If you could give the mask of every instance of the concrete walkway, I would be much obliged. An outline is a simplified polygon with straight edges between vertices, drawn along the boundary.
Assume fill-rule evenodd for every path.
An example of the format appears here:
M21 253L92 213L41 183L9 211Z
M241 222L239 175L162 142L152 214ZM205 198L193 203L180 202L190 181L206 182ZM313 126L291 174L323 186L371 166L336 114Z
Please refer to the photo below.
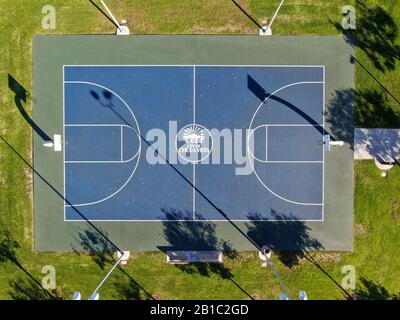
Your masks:
M366 129L356 128L354 134L354 159L359 160L374 159L383 163L391 163L395 162L395 159L400 159L400 129Z

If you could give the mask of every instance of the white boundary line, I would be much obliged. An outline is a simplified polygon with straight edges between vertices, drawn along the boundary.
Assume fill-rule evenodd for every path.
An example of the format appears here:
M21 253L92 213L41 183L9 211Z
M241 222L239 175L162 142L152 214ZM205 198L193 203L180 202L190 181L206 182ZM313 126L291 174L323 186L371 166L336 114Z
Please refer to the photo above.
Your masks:
M113 193L102 199L95 201L84 203L74 204L70 205L66 205L64 200L64 207L77 207L91 205L99 203L104 201L114 196L122 190L129 182L132 178L138 166L140 158L141 146L141 140L139 140L139 154L138 159L133 170L132 170L131 174L122 186ZM128 109L132 116L138 129L137 135L140 137L140 129L135 116L132 110L129 106L120 96L110 89L104 86L100 85L96 83L84 81L67 81L66 82L64 78L64 87L66 83L68 84L86 84L96 86L101 88L110 92L118 98L125 106ZM64 157L64 176L65 174L65 159ZM64 222L65 220L65 210L64 208ZM65 121L64 123L64 132L65 130ZM65 131L64 133L64 140L65 138ZM66 198L65 192L64 197ZM65 109L65 104L63 108ZM67 221L72 221L71 219ZM105 221L110 221L109 219ZM65 150L64 155L65 157ZM64 116L65 118L65 113ZM65 179L64 182L65 184Z
M65 159L66 155L65 132L65 66L63 66L62 72L63 80L62 78L63 88L63 116L63 165L63 186L64 190L63 197L64 197L63 202L63 209L64 221L68 221L70 220L66 220L66 206L65 206L67 201L66 188L66 180Z
M170 220L157 219L149 220L125 220L121 219L117 220L104 220L88 219L89 221L94 222L133 222L131 223L140 222L199 222L197 223L206 222L229 222L225 219L218 219L196 220L192 219ZM286 222L290 221L295 222L323 222L323 220L311 219L306 220L298 219L261 219L255 220L247 219L230 219L230 221L235 222ZM84 222L85 220L72 219L68 219L63 222Z
M65 67L136 67L241 67L258 68L262 67L293 68L323 68L324 72L324 84L323 88L324 102L323 108L325 112L325 65L265 65L267 64L259 65L169 65L142 65L138 64L122 65L73 65L63 65L63 121L65 124L65 82L64 84L65 76ZM322 210L322 219L265 219L255 220L253 221L266 222L285 222L289 221L298 222L324 222L324 210ZM112 220L90 219L90 221L99 222L161 222L164 221L160 219L138 220ZM84 220L78 219L65 219L65 205L64 208L64 222L81 222ZM203 222L203 220L193 220L186 219L182 220L166 220L172 222L176 221L191 222ZM246 222L251 222L251 219L232 219L229 221ZM225 219L213 219L205 221L225 222L229 222ZM65 195L65 163L64 165L64 197ZM65 144L65 127L64 130L64 146ZM64 149L64 161L65 159L65 147Z
M289 68L320 68L325 66L323 65L270 65L266 64L254 65L209 65L211 64L205 65L192 64L190 65L170 65L156 64L152 65L144 64L127 64L125 65L64 65L64 67L222 67L220 68L227 67L247 67L252 68L266 67Z
M322 157L323 161L323 166L322 171L323 169L322 176L322 221L324 221L325 207L325 159L325 148L322 148L322 153L323 153ZM323 84L324 82L323 89L323 111L322 115L323 119L323 130L326 131L325 126L325 115L326 109L325 93L326 77L325 70L325 66L323 66Z

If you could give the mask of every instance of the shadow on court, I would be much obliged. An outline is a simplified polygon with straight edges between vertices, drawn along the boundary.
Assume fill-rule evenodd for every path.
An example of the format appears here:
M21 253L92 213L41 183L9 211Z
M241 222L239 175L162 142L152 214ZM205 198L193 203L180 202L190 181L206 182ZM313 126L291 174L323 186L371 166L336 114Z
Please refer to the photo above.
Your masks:
M351 29L345 30L339 22L330 21L338 31L343 33L346 37L349 43L354 46L361 49L367 56L373 65L381 72L391 71L395 69L397 61L400 59L400 46L397 42L398 33L398 27L391 16L390 12L378 5L373 7L369 7L364 0L358 0L356 3L356 30ZM393 1L392 9L395 4Z
M113 110L114 106L112 100L112 95L109 91L105 90L102 90L101 94L100 94L93 90L90 90L89 92L92 97L105 108L112 108Z
M334 92L329 101L327 101L327 108L328 112L325 113L325 120L331 129L331 134L334 140L344 141L349 145L352 150L354 149L354 111L356 91L353 89L345 89L343 90L338 90Z
M26 111L22 103L26 103L29 95L25 88L15 79L8 73L8 87L15 93L14 101L17 108L20 113L25 120L31 127L41 138L42 140L47 141L52 141L52 139L35 123Z
M248 89L261 101L259 102L264 102L268 98L275 101L279 102L283 106L287 107L299 115L306 120L309 124L313 125L316 130L323 135L328 134L322 126L316 120L311 117L306 113L299 108L284 99L266 92L264 88L253 78L249 74L247 77L247 83Z
M12 280L9 284L11 289L8 294L14 299L25 300L46 300L61 299L58 295L43 288L41 284L19 261L17 257L17 253L21 246L13 237L10 232L5 226L0 226L0 265L8 262L14 265L28 277L27 281L20 277L16 280Z
M356 289L351 295L351 297L347 300L400 300L400 293L391 293L384 287L379 283L375 281L368 279L364 277L361 277Z
M75 241L79 244L79 248L72 247L73 251L79 255L82 251L82 250L89 253L95 263L103 270L110 264L117 262L113 256L116 251L115 247L110 244L105 238L92 231L92 230L87 229L79 232L77 237L74 236ZM105 231L102 231L103 234L106 234Z
M181 221L184 220L188 220L188 218L191 214L185 213L179 210L168 208L162 208L163 216L159 217L163 224L165 237L172 246L167 250L195 250L204 251L211 250L224 251L232 256L236 256L237 253L230 243L218 238L215 231L216 226L213 222L206 220L201 214L196 214L196 222L190 221ZM180 221L170 221L172 220L182 220Z
M158 248L163 252L170 251L208 251L212 250L223 251L229 259L237 256L237 253L229 242L219 239L216 234L215 228L215 224L204 219L200 214L196 214L196 222L190 221L169 221L172 220L186 220L188 215L179 210L167 208L162 208L163 216L159 218L163 221L164 233L165 239L169 242L171 246ZM199 274L206 277L209 277L214 274L233 283L240 291L246 295L248 299L255 299L247 292L234 280L234 276L226 266L222 263L190 263L184 265L174 264L180 270L189 274Z
M233 228L250 242L256 249L261 250L261 249L252 239L247 236L245 232L230 219L228 215L213 202L196 186L181 172L177 168L175 165L171 164L167 158L163 155L159 153L158 149L155 149L153 145L143 136L136 132L138 136L144 143L147 147L152 148L155 155L163 159L168 166L177 174L189 185L213 208L228 222L232 225ZM131 125L116 109L112 101L112 94L105 90L100 94L93 90L88 91L92 97L103 107L107 108L111 111L125 124L131 126ZM183 215L183 212L179 213Z

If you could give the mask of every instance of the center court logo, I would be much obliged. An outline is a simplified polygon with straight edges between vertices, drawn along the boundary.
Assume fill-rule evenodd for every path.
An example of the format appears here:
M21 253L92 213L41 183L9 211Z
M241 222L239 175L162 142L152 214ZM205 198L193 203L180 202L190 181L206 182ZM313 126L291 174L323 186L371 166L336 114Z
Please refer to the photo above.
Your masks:
M196 124L191 124L184 127L178 132L175 143L175 146L179 156L183 159L189 162L193 163L197 163L202 161L207 158L210 154L213 146L213 142L212 137L208 129L200 125Z
M169 121L168 128L152 128L145 134L145 139L149 147L146 149L145 158L149 165L164 164L169 164L173 165L180 164L235 164L235 175L248 175L252 174L253 170L251 162L255 159L247 151L248 148L247 143L253 146L254 134L251 134L252 130L239 128L231 129L226 128L220 129L214 128L208 129L201 125L193 123L182 127L178 127L178 121Z

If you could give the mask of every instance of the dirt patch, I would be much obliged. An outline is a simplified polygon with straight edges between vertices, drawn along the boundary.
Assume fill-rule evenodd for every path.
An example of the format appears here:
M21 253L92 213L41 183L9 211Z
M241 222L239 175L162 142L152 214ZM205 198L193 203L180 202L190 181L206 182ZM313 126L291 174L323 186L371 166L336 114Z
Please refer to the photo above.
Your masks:
M252 298L248 297L247 300L262 300L261 295L257 293L254 293L250 295L251 297Z
M319 252L321 253L316 253L314 257L313 257L315 261L316 261L319 263L339 263L341 260L341 253L337 252Z
M210 34L219 33L231 33L252 34L256 34L256 32L254 28L243 27L235 25L228 25L230 24L218 27L212 27L194 26L192 30L196 33L207 34L212 33Z
M168 299L166 295L162 293L157 292L153 294L152 293L152 297L156 300L166 300Z
M356 237L360 237L364 235L368 232L367 227L363 224L356 224L354 228L354 236Z
M367 189L371 189L371 187L372 187L374 183L373 179L370 178L372 177L365 175L363 175L362 178L362 182L363 186L367 188Z
M24 172L27 178L27 194L30 200L31 199L33 198L33 177L32 170L30 168L26 167L24 168Z
M258 259L258 256L253 252L241 252L237 255L236 259L240 259L242 262L246 262L253 261L256 259Z
M397 199L392 199L390 205L390 212L394 220L400 220L400 199L396 198Z

